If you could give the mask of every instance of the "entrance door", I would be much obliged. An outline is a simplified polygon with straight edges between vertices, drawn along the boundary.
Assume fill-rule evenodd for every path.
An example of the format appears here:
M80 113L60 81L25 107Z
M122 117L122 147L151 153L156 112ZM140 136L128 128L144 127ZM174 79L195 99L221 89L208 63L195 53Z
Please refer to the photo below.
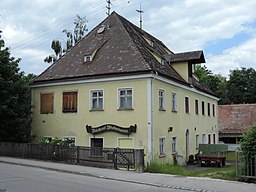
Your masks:
M187 128L186 135L186 160L188 160L190 151L189 137L189 131Z
M102 156L103 140L103 138L91 138L91 155L94 156Z

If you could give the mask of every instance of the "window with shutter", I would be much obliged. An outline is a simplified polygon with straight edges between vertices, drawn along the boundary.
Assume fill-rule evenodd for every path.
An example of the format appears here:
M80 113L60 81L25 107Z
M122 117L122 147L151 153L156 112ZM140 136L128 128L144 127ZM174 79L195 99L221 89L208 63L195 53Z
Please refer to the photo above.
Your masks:
M72 91L70 92L63 92L63 112L66 113L73 113L77 112L77 91Z
M53 100L54 96L53 93L41 93L40 98L40 113L43 114L49 114L53 113L53 104L54 98Z

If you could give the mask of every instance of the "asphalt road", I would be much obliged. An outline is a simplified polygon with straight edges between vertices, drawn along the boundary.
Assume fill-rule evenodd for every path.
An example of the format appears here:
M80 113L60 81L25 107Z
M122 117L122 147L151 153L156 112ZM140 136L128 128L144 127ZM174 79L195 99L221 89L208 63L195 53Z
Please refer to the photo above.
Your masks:
M0 163L0 192L60 192L121 192L133 192L137 191L142 192L159 192L157 191L166 192L185 192L186 190L173 189L132 183L98 178L67 173L64 173L36 168L17 165L10 164Z

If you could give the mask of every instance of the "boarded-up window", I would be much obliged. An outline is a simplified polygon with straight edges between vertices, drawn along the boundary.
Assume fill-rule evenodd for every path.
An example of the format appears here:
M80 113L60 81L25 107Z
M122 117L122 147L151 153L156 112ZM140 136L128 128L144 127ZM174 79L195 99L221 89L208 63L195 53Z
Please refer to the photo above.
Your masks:
M42 114L46 114L53 113L53 100L54 96L53 93L41 93L40 98L40 113Z
M73 91L69 92L64 92L63 95L63 112L65 113L72 112L70 113L74 112L77 112L77 91Z

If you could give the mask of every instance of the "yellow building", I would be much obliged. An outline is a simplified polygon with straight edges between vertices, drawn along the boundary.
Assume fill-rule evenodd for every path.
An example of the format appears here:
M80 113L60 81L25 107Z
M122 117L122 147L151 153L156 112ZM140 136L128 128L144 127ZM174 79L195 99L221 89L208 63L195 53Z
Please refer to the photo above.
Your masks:
M114 147L144 149L148 163L154 160L173 163L175 157L180 164L184 163L190 154L196 155L199 143L214 143L218 142L217 105L218 99L210 90L200 83L193 73L194 65L205 62L203 51L196 51L180 53L174 53L170 50L159 40L134 25L114 12L90 32L74 47L36 78L32 87L33 119L33 131L36 136L46 137L73 138L75 145L97 147Z

